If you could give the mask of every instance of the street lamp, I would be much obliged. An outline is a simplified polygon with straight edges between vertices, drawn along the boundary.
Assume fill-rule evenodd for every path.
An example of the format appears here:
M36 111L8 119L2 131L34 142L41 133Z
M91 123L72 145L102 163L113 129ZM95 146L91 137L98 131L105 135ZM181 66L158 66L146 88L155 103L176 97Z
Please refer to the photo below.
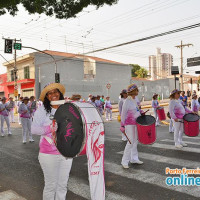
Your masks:
M60 83L60 77L58 72L57 74L57 64L55 59L54 56L50 55L52 54L47 53L44 51L42 51L38 49L32 47L22 46L23 48L27 48L32 49L47 55L51 56L54 61L55 65L55 81L56 83Z

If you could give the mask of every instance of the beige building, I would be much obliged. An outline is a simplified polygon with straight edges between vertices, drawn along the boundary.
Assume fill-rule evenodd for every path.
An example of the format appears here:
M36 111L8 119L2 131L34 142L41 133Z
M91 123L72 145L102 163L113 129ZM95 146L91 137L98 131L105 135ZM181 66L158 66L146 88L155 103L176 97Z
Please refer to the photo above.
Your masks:
M173 64L173 56L171 54L165 53L161 53L161 49L159 48L157 48L157 53L158 54L149 56L149 72L151 76L151 80L162 79L167 78L167 76L171 75L171 67Z

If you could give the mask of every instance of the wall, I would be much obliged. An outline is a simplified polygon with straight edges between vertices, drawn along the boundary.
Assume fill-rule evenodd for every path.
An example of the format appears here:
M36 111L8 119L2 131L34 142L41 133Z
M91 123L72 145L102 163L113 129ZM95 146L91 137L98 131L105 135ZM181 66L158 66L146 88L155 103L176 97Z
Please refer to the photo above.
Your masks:
M128 65L99 62L96 62L96 75L94 79L90 79L86 80L84 78L84 73L83 60L80 58L66 58L57 56L53 56L57 61L58 70L57 71L60 75L60 82L66 87L66 92L65 96L69 97L73 94L78 94L82 95L82 98L87 99L89 94L95 95L102 95L107 96L108 91L105 84L110 83L112 88L109 91L109 95L113 102L118 102L118 98L120 93L122 89L127 87L130 83L131 75L131 69ZM40 84L41 86L41 91L45 85L51 82L55 82L54 74L55 72L55 66L54 62L50 56L42 54L35 53L35 61L34 59L35 67L35 86L37 99L40 93ZM39 70L40 72L40 77L41 83L39 83Z
M144 99L147 100L152 100L152 97L154 93L158 93L162 98L162 95L164 99L169 98L170 93L175 87L174 79L162 79L154 81L150 81L136 80L132 79L131 82L136 84L138 86L139 90L139 99L142 99L142 95L144 95ZM177 80L177 89L179 89L179 83Z

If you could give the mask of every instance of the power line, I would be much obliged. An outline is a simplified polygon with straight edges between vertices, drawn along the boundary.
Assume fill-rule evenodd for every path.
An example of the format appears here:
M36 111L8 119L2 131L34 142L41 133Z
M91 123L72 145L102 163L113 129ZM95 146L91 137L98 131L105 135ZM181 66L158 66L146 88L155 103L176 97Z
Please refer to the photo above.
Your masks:
M95 50L90 52L84 53L86 54L102 51L109 49L118 47L123 46L134 43L143 41L159 37L166 35L172 34L173 33L180 32L182 31L191 29L196 28L200 26L200 23L196 24L184 27L177 29L162 33L146 37L136 40L135 40L128 42L123 43L116 45L100 49Z

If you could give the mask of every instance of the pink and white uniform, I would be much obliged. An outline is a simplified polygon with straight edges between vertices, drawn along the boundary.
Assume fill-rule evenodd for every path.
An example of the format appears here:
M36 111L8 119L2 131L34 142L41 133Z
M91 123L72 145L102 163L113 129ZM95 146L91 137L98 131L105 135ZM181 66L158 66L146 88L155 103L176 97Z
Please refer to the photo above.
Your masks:
M52 139L52 132L51 130L52 120L49 118L54 115L56 111L56 109L52 108L51 113L47 113L43 105L36 110L33 120L31 128L33 134L40 135L41 135L39 147L40 147L39 156L39 161L44 173L46 178L45 181L45 185L43 193L43 200L56 199L65 199L66 197L67 190L67 186L69 175L71 168L73 159L69 158L66 158L59 153ZM56 188L56 191L53 189Z
M106 100L104 106L105 111L106 109L106 120L112 120L112 105L110 101L111 100Z
M194 112L198 113L200 107L199 103L197 99L195 100L196 99L192 99L191 104L191 110Z
M159 122L158 116L157 113L157 109L159 106L158 100L152 100L152 108L153 108L156 121L156 126L160 125Z
M10 110L9 112L10 122L13 123L14 123L14 114L15 102L13 100L9 100L11 101L8 101L8 106Z
M9 115L9 111L8 107L9 103L1 103L0 106L0 110L1 126L1 135L3 136L5 135L4 128L4 121L6 121L8 131L8 135L11 135L12 134L10 130L10 124Z
M125 98L121 98L119 101L118 106L119 112L120 118L121 116L123 104L126 99ZM122 133L122 139L123 141L127 141L127 140L126 136ZM121 123L121 125L122 125L122 124Z
M174 136L175 146L184 144L182 140L183 132L184 131L183 126L183 116L187 113L191 113L192 111L186 107L184 108L182 103L181 100L179 100L171 99L169 105L169 111L171 118L173 122L174 128ZM177 122L174 120L176 119L180 120Z
M21 103L19 107L18 112L20 115L22 126L22 131L23 143L26 143L27 135L29 135L29 141L31 142L35 141L32 138L31 127L31 123L32 121L30 109L28 104Z
M121 115L121 122L125 127L125 131L127 135L131 142L131 144L128 142L127 142L122 159L121 164L126 166L130 163L129 162L133 163L139 161L138 154L137 146L138 142L137 133L136 123L136 119L141 115L140 112L139 108L135 99L132 99L132 97L127 97L123 104Z

